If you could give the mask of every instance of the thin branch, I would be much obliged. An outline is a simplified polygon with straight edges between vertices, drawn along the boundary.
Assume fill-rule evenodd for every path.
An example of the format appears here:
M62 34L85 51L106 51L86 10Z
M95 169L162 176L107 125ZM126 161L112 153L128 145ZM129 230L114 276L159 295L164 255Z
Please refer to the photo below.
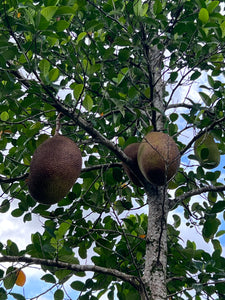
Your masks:
M102 8L98 6L93 2L89 0L87 2L98 10L104 15L108 18L112 20L117 23L117 24L121 26L121 28L123 28L127 33L127 28L116 19L112 17L112 16L106 13Z
M122 163L120 162L116 162L114 163L104 164L94 165L89 167L83 168L82 168L81 172L83 173L95 170L104 170L109 168L120 167L122 166ZM3 177L5 176L0 176L0 184L3 183L12 183L18 181L25 180L29 175L29 173L26 173L26 174L19 176L11 178Z
M134 287L139 290L138 278L134 276L130 275L128 275L115 269L108 268L92 265L85 265L73 264L47 259L36 258L32 257L20 256L10 256L6 255L0 257L0 262L22 262L30 264L34 264L38 265L54 267L61 269L65 269L70 270L76 272L95 272L99 273L116 277L121 280L129 283Z
M26 174L12 178L8 178L6 177L0 176L0 183L12 183L16 181L18 181L25 180L28 176L29 175L27 172Z
M175 206L183 201L188 198L194 196L199 195L203 193L212 191L217 192L221 192L225 191L225 185L216 186L210 185L204 187L192 190L181 195L172 200L170 200L169 205L171 211Z

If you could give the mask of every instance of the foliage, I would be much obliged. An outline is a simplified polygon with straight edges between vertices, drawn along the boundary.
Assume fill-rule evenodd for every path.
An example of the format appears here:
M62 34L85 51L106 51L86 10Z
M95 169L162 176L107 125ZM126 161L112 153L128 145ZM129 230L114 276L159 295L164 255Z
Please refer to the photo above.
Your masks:
M193 153L194 141L209 130L216 140L221 155L225 154L224 117L225 94L224 90L225 18L220 9L224 1L197 0L189 1L138 1L111 0L105 1L73 0L3 0L0 5L0 163L2 197L0 209L1 214L11 210L11 216L30 222L35 214L44 220L44 232L40 233L41 229L32 234L32 241L23 251L10 239L6 245L0 244L1 257L28 257L42 259L41 267L47 273L40 279L54 286L59 283L53 299L63 299L64 293L60 286L71 279L71 287L80 293L79 299L97 299L105 293L109 299L139 299L138 285L124 275L129 274L140 283L144 272L148 218L146 214L146 190L132 185L121 168L121 160L126 161L122 151L129 143L140 142L146 133L157 128L157 114L163 115L164 131L173 137L179 147L182 157L182 165L177 175L169 184L170 204L170 209L180 208L188 225L198 227L204 240L212 243L214 250L211 254L197 248L194 242L188 241L184 248L180 242L180 217L174 213L174 226L168 225L168 253L167 290L173 299L194 299L203 299L205 295L217 299L224 296L225 263L219 238L225 232L218 229L224 216L224 187L221 169L208 171L200 165ZM68 195L55 206L50 207L36 203L28 193L26 180L33 151L47 138L54 134L58 112L63 114L61 121L61 132L75 141L82 151L83 161L82 174ZM0 275L4 283L0 289L1 299L6 299L9 293L16 299L25 299L12 291L16 278L12 267L5 269L1 267ZM154 78L158 66L153 66L155 57L160 58L161 68L160 72L165 84L163 99L164 111L160 111L154 104L155 89L160 78ZM81 265L84 260L103 269L93 269L93 277L83 277L87 268L75 273L68 264ZM43 264L44 260L68 263L66 270L57 265ZM193 83L199 84L199 95L192 100L191 88ZM189 85L189 92L181 97L176 94L185 85ZM106 276L105 269L123 272L124 278L119 277L112 271ZM204 199L194 202L191 196L204 194ZM203 72L207 78L203 83L198 81Z

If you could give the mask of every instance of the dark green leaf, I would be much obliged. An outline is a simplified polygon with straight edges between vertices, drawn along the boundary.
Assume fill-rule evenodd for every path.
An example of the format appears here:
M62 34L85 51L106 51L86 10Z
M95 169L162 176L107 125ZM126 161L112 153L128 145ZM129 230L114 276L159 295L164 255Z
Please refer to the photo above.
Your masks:
M203 236L206 240L211 239L213 238L217 231L220 224L221 224L220 220L214 217L209 217L204 224L202 234L203 232Z
M14 299L21 300L26 300L26 299L23 295L15 293L10 293L11 297L12 295Z
M79 281L73 281L71 284L71 288L78 291L83 291L84 290L84 286L85 286L83 282Z
M61 290L60 289L56 290L56 292L54 294L54 300L63 300L64 296L64 292Z
M56 283L56 280L54 276L50 274L47 274L43 276L42 275L41 280L42 280L49 283Z

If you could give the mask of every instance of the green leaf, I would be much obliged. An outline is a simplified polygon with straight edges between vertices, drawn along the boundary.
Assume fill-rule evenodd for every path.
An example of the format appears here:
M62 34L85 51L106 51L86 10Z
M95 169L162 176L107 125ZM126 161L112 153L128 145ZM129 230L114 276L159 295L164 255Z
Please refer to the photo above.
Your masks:
M5 111L1 113L0 118L2 121L7 121L9 119L9 115L8 112Z
M2 288L0 288L0 299L3 300L7 300L8 299L8 295L7 295L5 290Z
M178 76L178 72L171 72L170 76L170 80L172 83L176 81L174 80L176 80Z
M179 216L175 214L173 215L174 223L174 228L178 228L179 227L181 223L181 219L180 216Z
M59 228L58 229L55 233L57 238L59 239L63 238L66 233L69 229L71 225L71 221L69 219L68 221L61 223Z
M0 213L4 213L8 211L10 207L10 201L6 199L2 201L0 208Z
M137 16L143 17L146 13L148 9L148 4L146 3L142 4L142 0L135 0L133 4L134 15L135 14Z
M50 6L42 8L41 13L45 18L48 21L50 21L56 12L58 8L59 7L53 6Z
M220 24L220 28L222 32L222 38L224 38L225 36L225 21Z
M49 73L50 65L49 61L46 59L42 59L39 63L39 68L43 77L47 77L48 73Z
M17 256L18 256L19 252L18 246L13 241L9 240L7 240L7 248L6 246L7 253L8 255Z
M162 11L162 4L160 0L155 0L154 4L153 5L153 11L155 15L157 15L161 13Z
M78 8L78 4L75 3L73 6L74 7L68 6L60 6L58 7L55 15L57 16L68 15L75 15Z
M202 7L199 13L199 16L198 17L201 22L205 24L206 23L208 22L209 18L209 13L207 9L203 8Z
M220 224L221 224L220 220L214 217L209 217L204 224L202 232L205 240L208 241L208 239L212 239L216 233Z
M201 76L201 72L197 71L195 71L191 76L190 80L191 79L193 81L197 79Z
M57 32L61 32L68 28L70 24L70 23L64 20L59 20L58 22L57 20L56 26L56 30Z
M216 237L219 237L225 234L225 230L221 230L217 232Z
M203 92L199 92L199 94L201 98L207 106L211 105L211 101L212 102L210 97L205 93Z
M78 36L76 40L77 45L81 40L83 40L87 34L86 32L81 32Z
M16 209L11 212L11 215L14 217L19 217L23 215L24 211L18 208Z
M48 75L49 76L49 80L52 82L56 81L58 78L60 74L58 68L53 68L55 69L51 69Z
M60 289L56 290L56 292L54 294L54 300L63 300L64 296L64 292L61 290Z
M217 213L222 212L225 208L225 201L219 201L215 203L211 211L213 213Z
M83 91L84 87L84 85L82 84L72 84L71 87L73 89L73 93L76 100L80 100L79 99Z
M88 95L86 95L83 101L83 105L86 110L90 112L93 106L93 102L92 98Z
M15 298L13 299L22 300L26 300L26 299L23 295L16 293L11 293L9 294Z
M6 272L6 276L3 281L4 283L5 288L8 289L12 289L15 284L17 278L16 274L15 269L14 267L9 267Z
M71 284L71 288L77 291L83 291L85 286L83 282L79 281L73 281Z
M51 274L47 274L43 276L42 275L41 280L42 280L49 283L54 283L52 284L56 283L56 281L55 277Z
M209 13L212 13L219 4L219 1L214 1L216 0L212 1L207 5L207 9Z

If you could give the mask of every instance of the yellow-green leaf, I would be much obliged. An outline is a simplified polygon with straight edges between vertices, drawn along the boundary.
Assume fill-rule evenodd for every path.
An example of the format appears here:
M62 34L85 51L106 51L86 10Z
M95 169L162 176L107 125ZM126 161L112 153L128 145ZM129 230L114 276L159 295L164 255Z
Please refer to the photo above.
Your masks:
M82 84L76 84L74 85L73 86L73 93L76 100L80 100L79 99L83 91L84 85Z
M86 95L84 99L83 104L84 108L88 110L88 111L92 111L91 110L93 106L93 102L92 98L88 95Z
M1 113L0 118L2 121L7 121L9 119L9 115L8 112L5 111Z
M199 13L199 17L198 15L200 21L205 24L206 23L208 22L209 17L209 13L207 9L203 8L202 7Z
M76 41L77 43L78 44L82 39L83 41L83 38L88 34L85 32L81 32L78 36Z
M41 74L45 77L48 75L50 67L50 64L48 60L44 59L42 60L41 60L39 64L39 68L41 72Z
M222 33L222 38L224 38L225 34L225 21L221 23L220 26Z
M51 69L49 73L49 80L52 82L56 81L58 79L59 75L59 70L56 68L52 69Z
M52 17L53 17L56 12L58 8L55 6L47 6L49 7L44 7L41 11L41 13L47 21L50 21Z

